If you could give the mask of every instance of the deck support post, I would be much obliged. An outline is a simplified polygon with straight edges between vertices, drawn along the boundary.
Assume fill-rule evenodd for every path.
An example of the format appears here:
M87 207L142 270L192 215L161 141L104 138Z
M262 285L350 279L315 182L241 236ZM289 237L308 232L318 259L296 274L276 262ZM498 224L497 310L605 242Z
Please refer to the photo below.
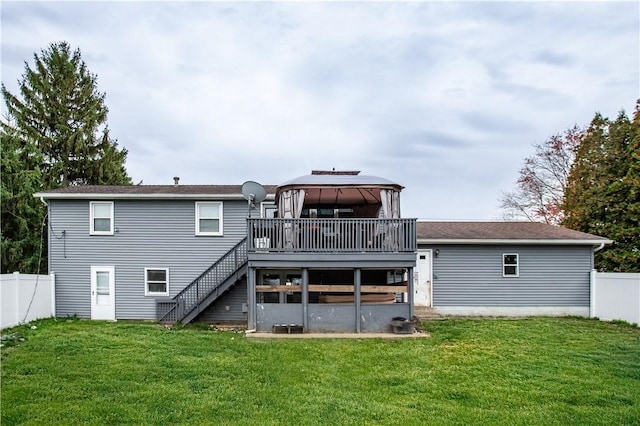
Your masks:
M247 274L247 294L248 316L248 329L256 330L257 326L257 321L256 314L257 316L256 286L256 270L252 267L248 267Z
M303 326L303 330L306 332L308 329L308 298L309 300L308 291L308 284L309 280L308 268L302 268L302 277L301 300L302 304Z
M355 317L356 332L359 333L361 332L361 268L356 268L354 272L354 277L355 309Z

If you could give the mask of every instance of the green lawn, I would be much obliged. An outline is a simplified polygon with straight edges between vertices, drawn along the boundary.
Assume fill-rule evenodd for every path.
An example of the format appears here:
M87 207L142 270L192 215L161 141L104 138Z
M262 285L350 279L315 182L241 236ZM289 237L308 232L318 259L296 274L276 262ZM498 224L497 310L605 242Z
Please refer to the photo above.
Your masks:
M46 320L2 332L13 336L2 349L1 418L3 426L19 424L257 424L438 424L536 424L545 425L640 424L640 329L590 320L545 318L520 320L443 320L424 324L433 337L401 340L351 339L246 339L241 333L213 331L204 327L188 327L170 330L153 323L124 322L110 323L75 320Z

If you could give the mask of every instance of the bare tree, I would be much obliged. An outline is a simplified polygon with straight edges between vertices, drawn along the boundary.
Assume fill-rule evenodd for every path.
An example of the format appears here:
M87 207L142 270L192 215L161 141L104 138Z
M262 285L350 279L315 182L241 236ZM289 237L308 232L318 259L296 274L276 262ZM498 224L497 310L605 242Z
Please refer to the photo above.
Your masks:
M508 220L523 220L541 222L556 225L561 223L564 217L564 212L562 207L564 194L571 166L575 158L575 152L584 132L576 125L563 133L554 135L542 143L534 144L535 154L525 159L517 181L516 189L510 192L503 192L500 200L504 218Z

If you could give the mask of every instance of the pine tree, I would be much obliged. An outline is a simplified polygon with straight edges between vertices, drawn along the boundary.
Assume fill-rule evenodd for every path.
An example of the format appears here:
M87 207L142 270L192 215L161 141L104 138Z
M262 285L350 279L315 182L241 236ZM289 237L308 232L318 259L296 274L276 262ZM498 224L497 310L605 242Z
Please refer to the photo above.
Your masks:
M94 184L130 184L124 165L127 153L126 149L118 150L116 142L110 138L106 122L108 110L104 102L105 95L97 91L97 77L89 72L78 48L72 52L68 42L59 42L51 45L39 55L34 53L34 69L27 64L20 85L21 99L13 95L2 84L2 92L8 112L21 139L33 141L43 156L41 167L45 188L50 189L71 185Z
M28 273L36 273L47 270L46 253L46 237L42 235L45 206L37 199L33 197L33 193L42 189L42 176L38 166L42 160L40 154L33 143L24 143L18 137L15 131L10 128L3 126L1 134L1 200L2 222L1 252L2 256L1 269L2 274L18 271Z
M96 184L131 184L124 165L127 154L127 149L118 149L116 141L111 139L106 123L108 110L104 102L105 95L97 90L96 76L89 72L78 48L72 52L68 43L59 41L34 56L34 66L25 63L25 71L19 83L20 96L12 95L2 83L1 89L8 115L1 120L2 156L2 273L14 271L30 273L46 271L46 260L42 261L39 271L41 228L46 208L32 196L35 192L73 185ZM41 259L46 259L46 237Z
M640 114L637 107L633 123L623 111L614 122L596 113L576 152L576 157L569 177L563 206L565 213L563 225L569 228L604 236L615 242L596 254L596 268L607 271L640 271L640 181L638 173L640 169L639 139L640 135Z

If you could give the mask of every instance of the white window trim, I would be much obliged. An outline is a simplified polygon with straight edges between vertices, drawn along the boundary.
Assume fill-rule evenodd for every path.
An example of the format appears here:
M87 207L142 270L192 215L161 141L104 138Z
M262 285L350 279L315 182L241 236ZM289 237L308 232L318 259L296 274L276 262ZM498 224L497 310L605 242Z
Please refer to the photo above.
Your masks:
M502 256L502 271L503 277L508 278L519 277L519 254L517 253L503 253ZM516 261L515 265L513 264L506 264L505 261L505 257L508 256L515 256L516 260ZM505 267L507 266L515 266L516 274L506 274L505 271Z
M170 292L169 291L170 280L169 279L169 268L161 267L144 267L144 274L145 296L169 296ZM166 292L153 292L149 291L148 270L164 270L166 274Z
M114 201L90 201L90 235L114 235ZM110 231L98 231L94 230L94 206L99 204L106 204L110 205Z
M266 202L262 202L261 205L261 218L266 218L266 211L267 209L271 209L276 210L276 205L274 201L268 201Z
M195 202L195 236L223 236L223 212L224 210L222 202ZM210 232L200 231L200 225L199 206L202 205L214 205L214 204L218 206L219 212L219 232Z

